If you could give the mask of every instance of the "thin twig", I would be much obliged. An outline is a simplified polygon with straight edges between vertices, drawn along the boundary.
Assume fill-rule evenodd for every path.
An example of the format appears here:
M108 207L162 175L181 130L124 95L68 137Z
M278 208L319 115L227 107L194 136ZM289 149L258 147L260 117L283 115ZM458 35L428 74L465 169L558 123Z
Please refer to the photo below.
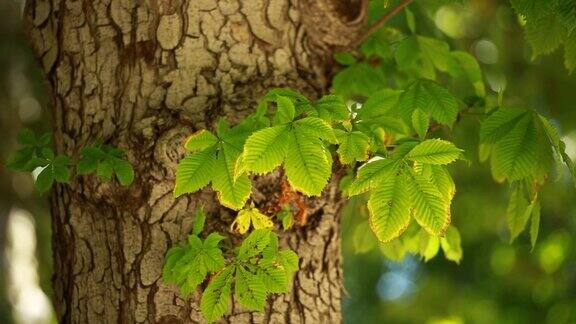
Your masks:
M372 25L362 34L353 42L351 43L351 47L357 47L363 43L367 39L375 32L380 28L391 18L397 14L404 9L404 8L414 1L412 0L404 0L397 6L388 12Z

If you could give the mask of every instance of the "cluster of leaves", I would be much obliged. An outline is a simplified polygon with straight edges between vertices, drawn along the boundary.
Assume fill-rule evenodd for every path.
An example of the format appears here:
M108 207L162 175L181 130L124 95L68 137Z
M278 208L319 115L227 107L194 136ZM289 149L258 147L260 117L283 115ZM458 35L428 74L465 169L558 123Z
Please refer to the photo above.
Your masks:
M557 131L546 118L533 111L520 108L508 107L498 107L483 121L480 133L480 160L485 161L490 160L493 177L499 182L508 181L511 185L511 194L507 212L507 218L512 242L524 229L527 222L531 217L530 235L533 246L537 240L540 216L540 206L538 198L539 189L549 177L548 173L553 164L557 166L564 161L572 176L576 181L576 170L572 162L565 152L565 145L561 140ZM556 172L560 173L559 166Z
M185 143L185 148L192 153L181 160L178 166L174 195L177 197L185 193L195 192L211 183L214 190L218 192L218 197L221 204L227 207L238 210L243 207L251 192L251 181L246 175L235 175L235 165L247 138L255 129L259 129L266 121L263 116L263 112L261 108L258 111L234 127L230 127L226 121L221 120L215 135L208 130L201 130L189 137Z
M450 175L443 166L456 160L462 152L451 143L443 140L431 139L419 143L412 141L399 145L389 157L373 161L365 164L359 168L356 178L346 190L349 195L359 194L365 192L369 192L368 207L370 214L370 225L381 242L388 242L400 236L408 227L413 217L421 227L431 234L437 236L443 236L450 223L450 205L455 192L455 185Z
M208 322L212 322L223 316L229 310L232 293L239 305L248 310L263 311L266 304L267 295L274 293L284 293L289 291L294 272L298 270L298 257L291 249L279 250L277 234L268 229L257 229L251 232L235 250L223 251L219 243L225 238L217 233L210 233L203 241L199 236L202 231L205 218L204 212L200 209L197 213L193 230L186 245L174 247L168 251L163 271L163 280L168 283L174 283L179 286L182 295L186 296L195 290L203 282L208 281L200 301L201 312Z
M423 230L419 230L415 227L410 227L401 238L385 244L381 244L380 249L385 257L391 260L401 261L407 254L419 254L423 260L427 262L436 256L441 248L446 259L458 263L462 260L463 252L461 246L461 238L458 229L451 225L446 231L445 235L441 237L431 235Z
M389 242L381 242L377 240L375 236L365 234L371 230L369 221L362 220L356 224L351 235L352 244L351 245L356 253L364 253L372 250L378 248L385 257L390 260L400 262L409 254L414 255L418 255L423 261L427 262L436 256L442 248L445 259L458 263L460 262L463 256L460 233L457 228L451 225L446 231L445 235L441 237L430 234L415 223L411 223L403 234L398 238ZM354 199L351 204L365 203L363 199Z
M61 154L56 155L51 147L51 133L38 136L30 129L24 129L18 135L17 141L22 147L9 157L6 164L9 168L15 171L30 172L41 169L36 178L35 185L38 191L45 192L51 188L54 182L69 183L72 173L71 169L73 162L69 156ZM76 165L76 175L83 175L96 172L102 181L111 181L114 173L121 184L127 186L133 182L134 172L130 163L123 158L125 154L122 150L101 143L97 143L92 146L83 149L81 157Z
M538 232L539 214L538 190L547 179L553 161L564 161L574 176L575 171L557 132L547 119L533 111L488 104L480 66L471 54L452 50L445 41L416 34L416 21L411 12L407 11L408 35L397 29L389 28L380 29L364 42L357 53L336 53L335 60L345 67L332 80L334 93L313 101L290 89L273 89L262 98L253 114L232 128L222 120L214 133L202 129L189 137L184 146L191 153L178 164L174 196L196 192L211 183L222 205L240 211L230 228L241 235L255 228L243 244L270 244L269 234L273 221L253 206L244 209L251 193L251 176L267 174L281 167L291 188L307 196L320 196L331 178L334 160L349 169L340 187L347 196L361 195L366 201L368 220L364 225L370 227L379 241L382 252L391 259L399 259L408 253L419 254L427 261L442 249L447 259L457 262L462 258L461 239L457 228L451 224L451 204L457 189L446 166L463 157L463 151L450 141L439 137L439 129L451 129L458 120L473 109L486 117L481 126L480 160L490 160L495 180L510 182L512 190L508 216L512 241L524 228L528 219L532 219L531 232L534 243ZM223 314L234 282L237 291L245 273L236 266L226 266L222 263L192 267L176 266L178 261L189 265L206 243L216 250L221 237L213 232L202 243L197 232L187 248L179 248L168 255L166 280L187 286L182 293L189 293L211 272L217 273L202 296L204 314L210 321ZM460 101L441 83L451 79L455 87L467 86L470 97ZM261 309L263 304L254 302L256 295L242 290L243 305L250 309ZM277 215L287 229L292 223L290 208L284 208ZM187 272L202 269L199 274ZM266 285L261 291L272 290Z
M250 196L251 188L249 173L260 174L270 172L278 166L283 165L289 182L295 188L308 195L320 195L331 175L332 159L325 143L337 143L337 138L328 121L343 120L349 115L348 108L340 98L332 95L326 96L315 102L290 89L276 89L271 91L264 97L255 113L236 126L228 128L227 123L222 120L215 135L208 130L201 130L189 137L185 144L186 149L192 153L183 159L178 166L174 193L177 197L182 194L194 192L211 183L213 188L217 191L219 200L222 205L237 210L242 208ZM276 110L272 118L267 117L270 103L274 103Z
M114 175L122 186L129 186L134 181L134 171L130 163L124 159L125 153L124 151L114 147L98 142L90 146L83 148L81 152L81 157L76 167L76 171L78 175L84 175L96 172L96 173L101 180L107 182L111 181Z
M414 18L410 11L407 11L407 20L410 30L407 34L400 29L391 27L380 28L364 42L356 53L335 53L335 60L345 67L333 78L333 87L336 93L352 99L360 99L370 97L374 92L389 86L392 81L402 88L417 79L439 80L444 75L451 77L458 83L472 85L466 91L471 90L471 94L480 97L485 97L486 91L479 65L474 57L466 52L460 51L452 51L448 43L438 38L433 38L417 34Z
M372 229L380 241L389 242L400 236L408 227L412 218L431 235L442 237L450 224L450 205L455 192L455 185L444 166L461 157L462 151L449 141L438 139L426 139L431 122L450 127L455 122L459 109L459 103L446 89L431 80L419 79L403 90L384 89L376 92L361 106L350 110L339 96L328 95L315 102L289 89L274 89L266 95L255 114L228 132L222 132L220 126L216 136L207 130L196 131L185 143L185 147L193 153L184 158L178 166L175 195L197 191L212 181L221 203L230 208L241 209L249 198L251 185L248 175L270 173L281 165L291 186L305 195L316 196L321 194L332 173L333 154L338 156L340 163L354 167L358 161L371 160L358 169L358 175L345 191L350 195L370 192L368 204ZM240 212L232 226L240 233L246 232L252 224L255 229L272 227L271 220L253 209L247 209ZM238 134L235 147L228 144L232 138L229 134ZM268 117L269 102L274 104L272 114ZM217 177L225 178L227 185L223 187Z
M51 140L51 134L45 134L39 137L31 129L24 129L19 133L17 138L18 142L22 147L13 154L7 161L7 165L11 170L26 172L31 172L39 168L43 169L38 175L35 183L36 187L40 192L44 192L50 189L54 181L65 183L69 182L70 176L70 172L69 168L70 162L70 157L63 155L55 155L54 151L50 148Z
M341 163L353 165L370 157L382 159L370 162L359 169L357 179L352 183L349 191L351 195L371 191L374 198L369 201L374 232L381 241L386 242L398 237L408 226L412 213L419 224L431 234L441 237L450 223L450 205L454 192L454 183L443 166L461 157L461 150L448 141L437 139L425 140L431 121L448 126L453 124L458 114L458 102L447 90L431 80L420 79L412 83L403 91L384 89L373 94L362 107L352 113L338 96L330 95L313 102L299 94L287 89L276 89L267 94L257 113L248 120L260 120L259 126L264 125L269 102L275 103L275 110L268 126L257 128L250 134L246 125L255 123L243 123L232 129L241 128L242 136L234 153L229 154L228 142L230 138L219 131L217 137L205 129L193 134L185 144L187 149L196 153L184 158L178 167L175 193L193 192L201 188L212 180L213 186L219 193L220 202L227 207L242 209L250 194L250 183L247 174L265 174L282 165L291 187L307 195L316 196L321 194L331 176L333 151L338 156ZM221 176L229 182L225 188L212 176ZM238 222L239 227L246 231L250 223ZM228 163L224 163L224 157L229 157ZM420 139L412 137L415 132ZM222 170L215 169L218 164Z
M375 156L383 160L373 160L358 169L356 179L352 176L344 181L342 187L350 196L370 190L368 199L369 223L381 241L391 242L381 246L389 247L387 255L403 255L407 252L425 254L417 249L409 232L395 240L409 226L411 216L431 234L438 236L448 227L450 216L449 205L456 188L441 160L426 164L410 158L408 142L414 131L422 141L429 131L437 126L452 127L455 121L470 110L475 109L477 114L493 114L483 123L480 149L482 162L490 157L494 178L498 181L508 180L513 184L508 220L512 241L523 230L528 219L532 214L532 243L536 240L539 216L538 189L548 177L551 161L564 161L574 175L574 168L564 149L557 132L547 119L531 110L503 108L486 104L486 92L481 71L474 57L464 52L450 50L449 44L439 39L416 34L416 19L408 8L406 15L407 34L400 29L387 27L377 31L354 53L336 53L335 58L344 68L334 77L334 91L348 99L363 102L361 108L352 110L356 116L353 121L354 128L369 137L372 145L378 141L392 143L393 150L375 151ZM417 206L423 203L414 192L417 182L413 174L422 174L435 189L433 195L444 199L434 199L436 215L434 228L424 223ZM559 11L564 10L564 18L571 7L564 1L543 1L520 0L512 2L516 10L529 11L546 7L554 8L530 13L534 16L560 16ZM469 83L470 96L464 100L471 105L462 109L463 104L435 81L448 78L452 78L454 87L464 93L462 79ZM406 88L402 91L388 88L391 83ZM359 139L354 146L361 151L365 144ZM396 145L390 141L390 137L398 139ZM450 147L455 157L458 149ZM541 34L546 34L548 29L540 29ZM440 218L441 211L445 212L444 218ZM564 24L567 31L572 28ZM520 187L515 182L523 182Z
M565 66L569 71L573 71L576 67L576 3L572 0L550 0L546 1L538 0L510 0L511 4L514 9L525 21L525 32L526 38L532 49L534 57L545 54L549 54L555 51L562 45L564 45Z

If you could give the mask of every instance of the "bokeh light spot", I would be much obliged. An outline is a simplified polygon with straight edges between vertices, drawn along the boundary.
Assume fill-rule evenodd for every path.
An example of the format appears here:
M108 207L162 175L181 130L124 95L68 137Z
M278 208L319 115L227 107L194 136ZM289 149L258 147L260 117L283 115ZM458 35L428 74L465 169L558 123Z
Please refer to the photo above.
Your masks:
M560 232L552 235L544 242L539 250L538 257L539 263L542 269L547 273L555 273L565 260L568 250L570 243L570 236L565 232Z
M516 261L516 255L515 251L512 247L506 246L500 246L495 248L491 255L490 259L490 263L493 273L497 274L502 276L508 274L512 269Z
M473 46L473 51L477 59L481 62L485 64L496 64L499 60L499 51L494 43L485 39L483 39L476 42Z
M434 21L436 25L439 29L450 37L456 39L465 37L467 35L465 26L465 22L461 13L457 11L454 7L450 6L442 6L437 10L435 14Z

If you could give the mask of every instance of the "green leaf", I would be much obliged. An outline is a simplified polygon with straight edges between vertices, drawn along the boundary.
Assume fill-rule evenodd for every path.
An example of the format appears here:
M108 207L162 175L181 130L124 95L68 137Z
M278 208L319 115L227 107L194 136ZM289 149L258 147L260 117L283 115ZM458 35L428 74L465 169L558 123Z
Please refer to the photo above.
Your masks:
M396 147L392 153L392 157L399 160L404 159L409 152L415 147L419 144L421 143L417 141L412 139L407 139L406 141L400 142L399 142L397 147Z
M411 85L400 97L398 103L398 112L404 121L410 123L412 114L415 109L419 109L428 114L437 122L451 127L456 120L459 110L458 103L454 97L450 92L433 81L427 80L418 80Z
M358 111L358 119L365 122L369 122L378 117L387 116L391 114L391 110L395 107L401 95L402 91L390 89L382 89L370 95L370 96Z
M574 182L576 183L576 167L570 157L566 154L565 149L566 149L565 144L564 142L560 142L560 151L562 158L562 159L567 166Z
M426 164L422 166L422 175L429 179L429 180L440 192L448 201L454 197L456 190L455 184L450 175L444 166L440 165L432 165Z
M378 244L378 239L376 235L372 235L373 230L370 226L369 221L362 221L355 226L352 235L352 245L356 254L363 254L372 251Z
M204 212L203 207L199 207L201 208L198 208L194 219L194 222L192 234L195 235L199 235L202 231L204 227L206 216Z
M419 254L423 257L425 262L427 262L436 256L440 248L440 237L432 236L423 230L419 233L420 238L419 247Z
M293 102L289 98L282 96L277 96L276 100L277 106L277 110L273 120L273 124L276 125L288 123L294 119L296 111Z
M10 155L6 162L6 166L11 170L18 171L31 172L38 167L44 167L50 163L54 158L54 153L51 148L47 147L50 143L51 139L51 134L46 134L38 138L34 132L29 129L22 129L17 136L17 140L23 147L18 150L14 153Z
M512 6L517 13L526 16L530 17L537 16L541 14L546 12L547 6L547 1L533 0L510 0Z
M391 46L387 31L383 27L373 33L361 46L361 52L367 57L371 57L375 56L379 58L387 61L393 59L393 55Z
M17 140L19 144L26 146L30 146L35 147L39 145L36 135L31 129L25 128L20 131L17 135Z
M201 312L208 322L213 322L223 316L228 310L230 306L231 292L231 285L234 271L234 267L226 267L210 281L206 289L202 295L200 303Z
M485 97L485 88L480 67L476 59L471 55L465 52L459 51L454 51L450 53L456 60L456 61L466 77L472 84L475 90L476 94L480 97Z
M491 144L495 143L500 140L510 132L518 123L521 120L528 114L528 111L524 109L507 107L505 108L500 108L492 114L482 123L480 133L480 140L482 143Z
M279 261L284 268L287 272L288 273L292 273L298 271L299 267L299 258L297 254L293 251L288 249L289 250L283 250L279 252Z
M54 160L55 156L55 155L54 151L51 148L43 147L40 150L39 157L48 160Z
M532 49L534 58L542 54L549 54L556 50L562 43L566 36L566 30L554 12L548 11L547 14L541 15L527 20L525 27L525 32L526 38Z
M176 264L183 258L186 253L186 249L178 246L176 247L170 248L167 252L165 259L162 275L163 280L167 283L177 283L179 274L177 270Z
M335 52L333 56L337 63L338 62L340 64L345 66L350 65L356 63L357 60L356 59L353 55L347 52Z
M352 132L343 132L338 136L338 140L340 144L337 151L340 157L340 161L344 164L349 164L353 163L357 161L364 161L368 159L368 155L370 146L370 138L363 133L358 131L354 131Z
M348 190L348 195L351 196L365 192L377 186L381 182L390 177L394 176L398 168L398 161L391 159L382 159L369 162L359 168L356 179L353 181Z
M285 161L285 169L288 181L295 189L307 195L313 196L317 196L321 194L329 179L331 174L331 161L328 161L326 149L321 141L316 138L311 138L309 134L300 128L296 128L290 135L288 142L288 152Z
M284 206L281 211L276 214L275 217L282 222L282 226L284 230L288 230L293 224L293 217L292 212L289 206Z
M77 175L83 175L91 173L95 171L102 181L111 181L114 174L122 186L129 186L134 181L134 171L131 164L128 161L124 159L125 153L123 150L97 142L90 146L83 148L81 152L81 157L76 167Z
M195 154L189 155L180 161L177 168L176 177L176 182L174 192L174 196L177 197L185 193L191 193L200 189L209 184L215 172L216 161L215 156L216 149L213 147Z
M450 226L446 232L446 235L440 239L441 247L444 252L446 259L453 261L459 264L462 258L462 253L463 255L461 244L461 237L459 232L456 227Z
M38 145L41 146L47 146L52 143L52 133L45 133L37 139Z
M486 162L489 158L492 151L492 145L480 143L478 149L478 154L480 162Z
M450 49L449 44L443 41L439 40L435 38L431 38L422 36L417 36L419 51L424 60L429 61L434 67L440 71L444 72L448 72L456 63L453 58L450 54Z
M70 157L63 155L57 155L51 164L53 176L55 181L62 183L68 183L70 179L70 172L69 168L70 162Z
M35 185L38 191L42 193L47 192L51 187L54 181L54 175L52 171L51 165L48 165L41 171L37 178L36 177Z
M251 182L247 175L242 175L236 178L234 174L236 160L241 152L235 148L235 147L225 142L220 144L220 148L214 170L212 182L212 186L218 193L218 198L221 204L229 208L236 210L241 209L245 204L251 192L252 187Z
M540 222L540 204L538 200L536 200L532 203L533 205L531 211L531 217L530 234L530 238L532 249L534 249L538 236L539 232Z
M406 177L398 175L388 177L383 180L371 194L368 203L368 207L370 215L369 220L370 226L380 241L384 242L388 242L400 236L407 228L410 223L411 217L411 205L409 192Z
M277 264L278 254L278 248L279 244L278 237L274 231L270 231L269 239L268 243L262 251L261 258L258 263L258 267L262 267L269 266Z
M406 156L407 159L420 163L433 164L448 164L454 161L460 157L462 153L462 150L456 147L453 143L438 139L429 139L415 146Z
M97 168L97 174L99 178L103 181L107 182L112 180L113 172L114 172L113 167L112 161L110 159L106 159L101 161L100 161Z
M350 112L348 108L342 97L335 95L325 95L313 104L318 112L318 117L327 121L341 121L346 120L350 118Z
M538 115L539 118L543 126L543 128L550 142L550 144L556 148L559 148L560 146L561 139L559 134L555 127L552 125L548 119L540 115Z
M394 53L395 60L399 70L407 72L408 74L435 80L436 74L433 65L429 58L423 56L417 36L409 36L399 42Z
M512 181L527 178L533 176L538 167L539 160L538 157L538 136L533 120L530 115L526 115L499 141L493 146L491 157L491 162L494 175L497 180L507 179Z
M317 138L332 144L338 143L336 137L332 128L328 123L323 120L319 118L313 117L307 117L294 122L294 127L296 132L311 138Z
M450 202L428 178L412 171L408 178L409 190L414 211L414 217L419 224L429 233L436 236L443 236L450 223Z
M415 109L412 114L412 124L416 132L421 139L425 138L428 131L429 125L429 116L421 110L419 109Z
M267 266L263 267L258 267L258 277L262 279L266 290L271 293L284 293L289 292L289 284L287 271L282 267L276 266Z
M219 243L224 237L216 233L210 233L203 243L202 249L200 254L203 260L204 265L207 270L213 272L218 271L225 266L225 260L223 256L222 252L218 246Z
M557 156L558 156L557 161L558 165L562 161L565 163L572 176L574 182L576 182L576 171L570 157L566 154L565 149L566 145L562 141L558 132L554 126L544 116L538 115L540 122L549 142L553 146ZM538 146L541 152L543 147L540 145Z
M187 138L184 145L187 150L193 152L201 151L206 149L214 145L218 142L218 138L210 132L206 130L202 129L193 134Z
M285 158L288 147L289 130L287 125L278 125L280 126L269 127L256 132L247 139L242 156L242 162L247 170L260 174L266 173L270 172L281 164Z
M565 66L571 74L576 68L576 30L572 30L570 34L566 37L565 42L564 54L565 62Z
M552 7L553 6L558 18L568 31L572 31L576 30L576 3L572 0L556 0L551 2Z
M262 311L264 310L266 299L266 289L263 281L261 277L253 274L246 270L243 266L239 266L236 271L235 294L241 306L249 310Z
M506 214L507 218L508 227L510 232L510 242L511 244L524 229L529 218L533 207L524 196L523 192L524 188L521 184L514 184L510 198Z
M262 123L257 120L253 118L248 117L232 128L228 129L227 123L224 123L222 129L218 129L218 135L220 138L220 142L225 143L232 146L235 150L239 152L244 145L247 138L256 131L258 130Z
M416 29L416 24L414 15L412 11L407 7L404 9L406 16L406 21L409 28L412 33L415 33Z
M372 128L371 130L376 134L380 129L384 131L384 135L388 134L409 135L409 128L402 120L395 117L386 117L382 116L374 119L369 123Z
M90 150L86 149L85 148L82 152L82 156L76 166L76 173L79 175L83 175L91 173L97 171L98 166L100 158L94 154L90 153L89 154Z
M211 233L203 243L196 235L190 235L188 239L188 243L184 248L178 247L170 249L167 254L163 272L163 279L168 283L175 283L180 287L182 295L186 296L197 288L197 286L203 282L209 272L215 272L220 270L225 267L225 261L222 252L218 246L223 237L216 233Z
M381 243L379 246L382 253L386 258L396 262L400 262L404 259L408 252L404 246L401 240L394 240L387 243Z
M34 158L34 148L24 148L19 150L18 150L11 155L7 160L6 164L9 169L16 171L29 171L33 170L36 166L33 168L27 168L28 162Z
M269 91L268 91L266 95L262 98L262 101L275 101L278 96L283 96L289 98L295 102L309 102L309 101L305 96L294 90L289 88L276 88Z
M366 62L359 62L342 69L332 80L332 85L335 93L348 98L355 96L364 96L366 97L385 86L387 83L387 77L382 69L375 68Z
M113 168L117 178L121 185L125 186L129 186L134 180L134 171L131 164L127 161L122 159L114 158L113 161Z
M256 256L264 250L270 241L271 231L267 229L258 229L251 232L247 238L243 241L237 253L238 261L245 261L252 257Z

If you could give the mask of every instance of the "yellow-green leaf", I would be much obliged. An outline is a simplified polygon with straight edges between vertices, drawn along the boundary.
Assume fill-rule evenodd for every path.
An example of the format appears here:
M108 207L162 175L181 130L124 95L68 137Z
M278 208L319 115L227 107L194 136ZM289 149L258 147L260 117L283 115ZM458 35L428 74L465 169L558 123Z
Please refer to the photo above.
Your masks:
M380 241L384 242L388 242L400 236L406 229L410 223L411 217L411 205L408 184L405 176L398 175L388 177L377 186L372 192L368 201L368 207L370 214L369 221L372 229Z

